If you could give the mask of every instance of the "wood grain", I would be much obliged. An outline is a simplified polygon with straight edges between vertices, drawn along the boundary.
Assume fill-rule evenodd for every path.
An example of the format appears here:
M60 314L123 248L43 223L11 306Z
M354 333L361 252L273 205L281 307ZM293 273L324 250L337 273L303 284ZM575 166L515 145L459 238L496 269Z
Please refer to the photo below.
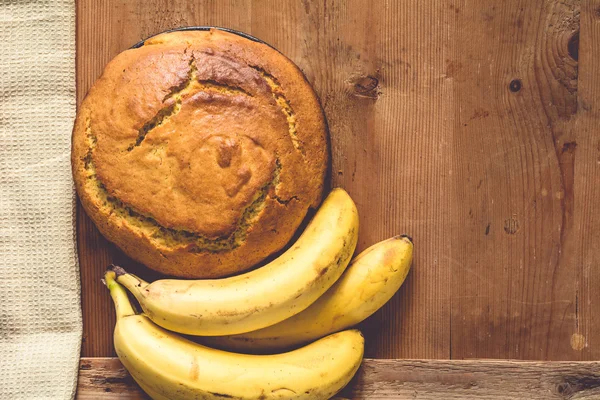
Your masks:
M568 51L569 39L579 31L579 9L578 2L508 1L499 3L485 3L465 2L455 7L458 23L457 57L461 54L460 66L454 62L451 80L455 80L454 161L455 191L456 214L453 238L457 241L451 262L453 294L452 299L452 358L488 357L549 360L556 359L575 360L590 357L589 351L571 343L580 321L576 311L579 286L574 265L578 249L571 245L582 239L574 229L574 163L577 144L574 131L577 109L578 63Z
M527 362L486 360L452 361L430 360L386 360L366 359L353 381L340 395L352 399L378 399L461 400L476 399L480 400L521 399L535 400L570 399L600 399L600 362ZM76 400L107 399L117 399L144 400L149 399L135 383L116 358L88 358L81 360L77 395Z
M332 149L332 185L345 187L358 204L361 226L359 249L398 233L410 233L416 244L415 263L407 281L391 302L362 325L367 341L367 356L375 358L502 358L548 360L600 360L600 323L594 311L600 307L600 140L598 134L600 102L600 0L508 0L496 3L471 0L427 1L256 1L78 0L77 57L79 102L110 59L142 38L169 28L188 25L218 25L246 31L272 44L300 66L319 94L330 126ZM100 236L87 216L79 209L78 224L84 322L83 356L112 356L113 308L99 278L109 262L118 261L151 280L155 276L129 260Z

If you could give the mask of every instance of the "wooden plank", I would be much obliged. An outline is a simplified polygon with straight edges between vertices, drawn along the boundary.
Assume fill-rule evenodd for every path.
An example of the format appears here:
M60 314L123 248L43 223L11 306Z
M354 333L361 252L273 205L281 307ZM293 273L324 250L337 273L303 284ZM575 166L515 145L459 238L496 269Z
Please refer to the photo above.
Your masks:
M466 0L431 1L403 0L302 2L256 1L78 0L77 34L78 102L112 57L142 38L169 28L186 25L218 25L243 30L269 42L297 63L314 85L328 116L332 140L332 185L345 187L357 202L361 220L359 249L396 233L409 233L416 242L415 265L406 283L392 301L361 326L367 339L368 358L504 358L554 360L600 360L600 322L592 311L600 307L600 240L599 138L600 80L596 79L600 64L600 2L596 0L509 0L501 2ZM83 356L112 356L113 308L99 279L108 262L120 262L149 280L156 276L107 243L79 208L78 225L84 323Z
M576 275L579 284L576 333L577 343L584 346L584 359L600 359L600 320L599 316L600 304L600 275L599 271L600 235L600 187L600 139L598 131L600 124L600 82L598 72L600 68L600 0L583 1L581 13L578 58L579 63L578 96L578 114L575 126L575 134L577 142L574 178L575 204L574 229L577 233L577 239L573 244L576 257L574 261Z
M468 1L457 4L455 8L458 24L456 56L461 58L460 65L454 64L451 79L456 80L454 140L455 144L454 185L456 211L453 238L457 241L452 266L452 358L505 358L555 360L576 360L589 357L576 326L587 323L577 315L579 284L576 274L577 243L583 239L574 226L574 199L575 125L577 109L578 63L569 47L571 38L579 32L579 2L515 1L497 3Z
M409 399L430 400L448 399L464 400L473 399L489 400L524 399L534 400L569 399L600 399L600 362L537 362L482 360L453 361L431 360L384 360L366 359L354 380L340 395L352 399ZM116 358L86 358L81 360L77 400L98 399L149 399L141 391Z
M77 201L77 239L81 281L83 327L82 350L82 355L114 355L108 330L99 328L106 325L113 326L115 322L114 313L110 308L110 298L106 290L100 283L99 278L106 267L111 261L114 253L108 242L104 239L82 209L81 204ZM112 26L107 22L113 19L111 12L119 12L116 7L101 9L94 7L89 3L78 1L76 5L77 22L76 27L76 76L77 102L78 106L95 80L101 73L105 64L120 51L119 45L112 41L107 40L108 32Z
M592 47L598 35L598 2L586 2L582 10L578 1L564 2L509 1L476 8L472 2L466 2L457 14L462 26L458 49L466 60L456 72L458 105L455 127L456 147L469 152L469 157L457 158L455 165L457 198L464 199L453 235L457 242L453 271L452 322L452 358L482 357L555 360L575 360L598 359L598 323L591 311L591 303L598 305L598 275L591 269L597 264L598 248L597 192L598 172L598 142L594 127L598 127L598 57Z

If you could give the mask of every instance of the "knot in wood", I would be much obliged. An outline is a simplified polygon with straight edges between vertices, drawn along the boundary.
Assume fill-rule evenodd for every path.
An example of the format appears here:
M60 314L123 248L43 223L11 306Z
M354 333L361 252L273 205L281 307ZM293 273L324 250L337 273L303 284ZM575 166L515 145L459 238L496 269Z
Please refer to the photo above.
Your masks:
M370 75L368 75L358 79L354 85L354 91L357 96L363 97L367 97L375 99L379 97L379 79Z
M576 61L578 61L579 43L579 31L576 31L570 38L567 45L568 53L571 58Z
M520 79L515 79L510 82L509 87L510 91L514 93L518 92L522 88L522 84Z

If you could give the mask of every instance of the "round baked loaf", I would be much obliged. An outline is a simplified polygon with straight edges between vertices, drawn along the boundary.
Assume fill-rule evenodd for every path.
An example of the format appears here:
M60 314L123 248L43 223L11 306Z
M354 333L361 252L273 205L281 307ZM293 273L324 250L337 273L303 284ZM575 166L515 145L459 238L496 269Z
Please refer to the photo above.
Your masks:
M72 155L73 175L82 204L101 232L131 257L160 272L174 276L204 278L226 276L246 270L280 249L289 241L311 207L317 207L321 200L328 156L326 123L317 97L299 69L283 55L263 43L255 42L235 34L213 29L209 31L185 31L166 33L148 39L141 47L124 51L110 62L81 105L74 125Z

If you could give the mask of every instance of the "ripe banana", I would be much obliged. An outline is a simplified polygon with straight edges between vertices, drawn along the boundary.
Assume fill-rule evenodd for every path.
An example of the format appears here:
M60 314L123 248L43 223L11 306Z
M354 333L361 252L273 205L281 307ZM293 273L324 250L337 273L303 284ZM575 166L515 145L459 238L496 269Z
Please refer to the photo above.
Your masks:
M109 270L104 278L115 304L117 319L114 335L114 345L120 360L136 381L154 400L219 399L229 398L248 399L327 399L333 396L349 382L358 369L363 357L364 339L358 330L350 330L336 333L295 351L266 356L239 354L214 349L194 343L176 334L160 328L144 315L136 315L122 286L115 281L115 273Z
M356 246L358 231L358 214L354 202L343 189L333 189L325 200L310 223L295 244L278 258L266 265L248 273L224 279L202 280L160 280L150 284L118 267L114 267L119 282L134 294L144 311L153 322L167 329L184 334L211 336L245 333L278 323L305 309L322 295L340 276L348 264Z
M365 250L354 259L338 281L321 297L305 310L277 324L259 330L238 335L202 338L202 343L230 350L257 352L279 350L306 343L357 324L371 315L385 304L396 292L405 280L412 262L413 244L408 236L398 236L378 243Z

